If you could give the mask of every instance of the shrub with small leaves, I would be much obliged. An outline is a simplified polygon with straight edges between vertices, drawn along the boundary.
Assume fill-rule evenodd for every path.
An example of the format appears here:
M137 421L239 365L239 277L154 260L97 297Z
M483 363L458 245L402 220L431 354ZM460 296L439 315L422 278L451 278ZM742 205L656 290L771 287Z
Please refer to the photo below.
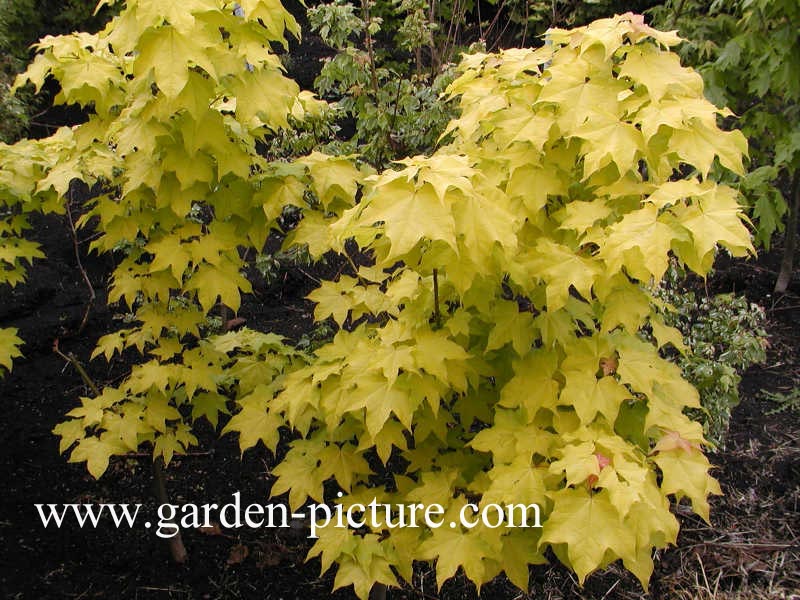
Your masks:
M396 61L377 47L373 37L380 30L382 20L364 11L363 18L356 16L354 5L342 0L329 4L321 4L309 11L310 26L338 53L325 63L314 85L321 96L336 101L337 116L354 122L354 130L350 138L318 146L324 151L339 154L357 154L373 166L385 166L394 160L410 154L430 152L434 149L447 122L455 113L455 107L442 98L443 92L455 75L451 65L433 66L431 70L423 69L420 49L432 44L429 21L421 17L421 2L400 2L394 10L406 20L392 33L394 47L418 53L416 69L411 73L406 60ZM359 36L364 36L363 42L359 44Z
M734 294L720 294L712 296L698 296L695 292L682 290L677 285L677 270L671 268L667 284L657 291L657 296L670 305L665 314L665 322L679 330L686 345L686 351L672 355L686 377L697 389L700 395L702 410L695 410L693 415L702 422L708 439L719 448L724 447L724 439L728 429L732 409L739 404L739 385L742 375L750 366L764 361L767 335L764 329L765 315L762 307Z

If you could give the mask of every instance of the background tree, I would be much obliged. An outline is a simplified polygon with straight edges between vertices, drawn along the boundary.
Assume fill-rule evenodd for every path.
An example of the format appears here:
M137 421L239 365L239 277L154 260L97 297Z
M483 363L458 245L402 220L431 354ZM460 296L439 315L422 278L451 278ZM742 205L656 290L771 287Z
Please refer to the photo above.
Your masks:
M797 244L798 211L800 207L800 57L800 5L794 0L737 0L726 2L703 0L668 1L652 11L660 26L676 27L688 42L679 49L685 61L696 66L706 81L706 95L718 106L728 106L737 114L737 125L748 138L750 161L748 173L741 181L740 187L751 206L756 228L756 242L769 249L774 232L785 231L783 258L775 287L776 292L785 292L791 280Z

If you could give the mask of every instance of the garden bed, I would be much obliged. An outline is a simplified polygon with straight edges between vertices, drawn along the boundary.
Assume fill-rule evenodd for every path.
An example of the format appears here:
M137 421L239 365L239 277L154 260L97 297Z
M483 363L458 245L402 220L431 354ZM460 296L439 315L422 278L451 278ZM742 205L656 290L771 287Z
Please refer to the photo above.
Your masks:
M190 556L185 566L171 564L166 543L145 527L115 529L107 518L96 528L79 528L73 520L59 529L43 527L34 503L143 503L142 516L156 517L149 455L113 458L109 470L96 482L83 464L66 464L51 430L87 391L75 370L53 352L53 344L87 364L90 375L102 385L119 380L136 356L126 353L123 359L88 361L98 337L120 327L114 309L105 307L105 294L112 258L86 257L81 243L81 261L98 296L80 333L89 293L77 264L69 229L62 217L39 218L33 235L49 257L31 268L27 285L1 290L0 324L19 328L25 356L0 383L4 412L0 451L0 469L7 488L0 501L0 588L7 599L97 598L146 600L204 598L314 599L331 596L333 573L320 578L318 560L304 561L310 542L305 531L295 529L187 530L182 533ZM778 405L763 397L763 391L786 392L800 380L800 299L796 280L790 294L770 296L781 248L776 249L751 261L722 260L707 286L711 292L739 291L766 308L769 343L767 363L749 370L742 382L742 403L734 412L725 451L710 454L725 495L712 501L711 527L680 505L677 510L682 526L678 546L659 553L648 596L633 576L616 565L589 577L582 590L566 568L559 566L532 568L529 598L789 598L800 586L800 417L789 411L770 414ZM243 504L268 502L273 457L260 446L240 457L234 436L219 438L209 427L201 433L201 450L187 457L177 457L168 468L168 486L172 503L228 503L240 491ZM332 264L309 269L283 268L270 286L262 285L246 298L240 313L250 327L276 332L296 341L312 327L312 304L304 298L319 276L331 276ZM407 589L391 592L391 598L476 599L477 590L459 575L437 592L432 569L421 564ZM526 598L502 577L483 588L480 597L491 600ZM352 589L344 589L332 597L353 598Z

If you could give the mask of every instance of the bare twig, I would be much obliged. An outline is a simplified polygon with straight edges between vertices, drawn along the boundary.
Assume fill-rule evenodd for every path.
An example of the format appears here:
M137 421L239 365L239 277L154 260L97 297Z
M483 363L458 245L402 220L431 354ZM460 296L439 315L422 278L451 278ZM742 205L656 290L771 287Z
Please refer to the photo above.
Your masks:
M299 267L295 267L300 273L310 280L316 283L316 284L321 285L321 280L313 276L303 269Z
M175 454L176 459L190 457L207 457L213 455L213 451L195 451L193 452L184 452L179 454ZM152 452L130 452L119 457L124 458L136 459L141 458L152 459Z
M66 214L68 221L73 244L74 253L76 258L77 266L81 273L83 279L89 291L89 301L86 307L82 321L78 329L78 333L82 332L87 322L93 304L96 298L96 294L92 284L84 267L81 260L79 248L79 242L76 228L74 220L72 216L71 208L72 198L72 190L70 187L66 204Z
M800 309L800 305L791 305L793 306L777 307L769 309L769 312L776 312L789 310L793 311L794 310Z
M59 348L59 342L57 338L53 344L53 351L73 366L89 389L90 389L95 396L100 396L101 393L98 387L88 374L76 357L72 353L64 354Z

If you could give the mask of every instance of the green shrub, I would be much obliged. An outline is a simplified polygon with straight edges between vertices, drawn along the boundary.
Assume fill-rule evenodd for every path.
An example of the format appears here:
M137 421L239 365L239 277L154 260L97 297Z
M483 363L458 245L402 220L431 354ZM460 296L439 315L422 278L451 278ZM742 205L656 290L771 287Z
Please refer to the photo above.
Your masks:
M358 154L373 166L383 166L404 156L430 152L435 148L447 121L455 115L454 107L442 98L443 92L455 75L452 65L440 63L432 35L432 24L422 17L422 3L400 2L390 15L404 21L381 32L383 18L372 16L364 4L359 12L355 6L342 0L328 4L321 4L309 10L309 19L312 30L317 31L325 43L337 50L337 54L325 63L315 85L320 96L337 101L335 110L340 120L353 120L353 133L348 138L327 144L321 149L336 154ZM388 52L379 48L374 37L380 33L387 40L385 45L410 54L414 59L415 69L409 69L407 59L398 60ZM423 49L430 58L423 62Z
M743 373L752 365L765 361L766 333L764 329L765 317L763 308L734 293L700 297L696 292L683 290L675 286L675 272L673 268L668 283L659 292L658 296L672 307L665 315L665 323L680 330L688 351L675 357L685 376L699 391L702 410L694 410L692 415L703 423L707 438L718 447L724 447L724 439L728 429L732 410L740 401L738 387Z

